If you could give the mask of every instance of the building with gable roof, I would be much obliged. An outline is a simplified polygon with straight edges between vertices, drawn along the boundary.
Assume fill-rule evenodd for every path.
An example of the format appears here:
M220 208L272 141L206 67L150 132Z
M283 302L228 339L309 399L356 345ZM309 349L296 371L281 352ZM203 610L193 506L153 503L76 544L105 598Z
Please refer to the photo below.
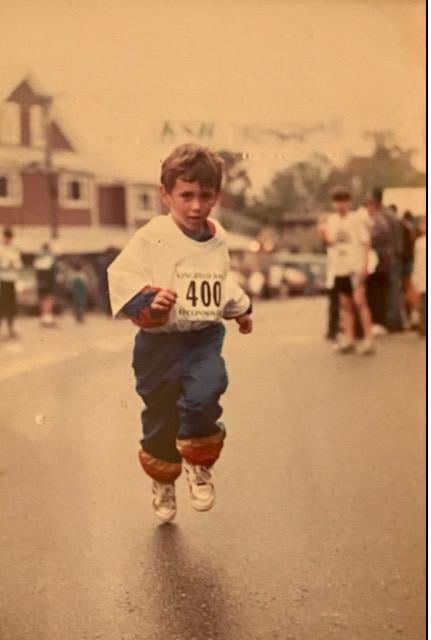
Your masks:
M100 174L94 160L81 151L55 111L55 98L46 92L32 76L22 80L0 103L0 225L12 225L15 229L17 238L24 251L34 252L59 229L59 239L51 242L60 252L99 251L110 245L123 246L131 232L162 210L157 184L136 180L132 181L121 178L121 165L115 178Z

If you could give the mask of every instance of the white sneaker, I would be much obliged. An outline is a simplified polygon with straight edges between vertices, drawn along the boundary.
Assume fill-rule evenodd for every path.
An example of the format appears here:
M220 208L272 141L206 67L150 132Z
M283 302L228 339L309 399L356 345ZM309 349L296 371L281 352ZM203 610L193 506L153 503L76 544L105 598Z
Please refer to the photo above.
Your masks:
M419 327L420 325L420 313L416 310L412 310L410 318L410 328L415 329Z
M41 318L40 322L42 327L47 328L51 328L55 327L55 319L53 315L49 313L42 315Z
M373 324L372 327L372 336L375 337L383 337L387 335L388 333L387 329L381 325L377 324Z
M191 503L194 508L199 511L205 511L209 510L213 507L215 500L215 493L214 486L212 482L212 472L210 468L198 465L193 465L185 461L184 460L183 465L189 486Z
M164 523L172 522L176 515L176 509L175 486L174 484L161 483L153 480L152 490L153 496L153 507L156 515L159 520Z
M361 346L360 350L360 354L366 356L375 354L375 348L372 340L370 339L364 339Z
M354 343L351 343L343 341L334 345L334 351L339 354L346 355L353 354L356 352L356 348Z

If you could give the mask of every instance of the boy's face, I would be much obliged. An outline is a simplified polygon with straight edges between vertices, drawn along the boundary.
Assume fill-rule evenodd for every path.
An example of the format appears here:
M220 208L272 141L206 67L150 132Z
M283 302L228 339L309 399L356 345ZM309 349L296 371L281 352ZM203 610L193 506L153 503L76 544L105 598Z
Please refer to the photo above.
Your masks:
M335 212L341 215L344 215L348 213L350 209L351 201L350 199L333 199L332 202L332 206Z
M165 203L169 208L176 223L182 228L188 231L197 233L203 229L206 219L209 215L219 196L219 192L214 188L202 186L197 182L188 182L178 178L172 190L169 193L163 185L161 188L161 194Z

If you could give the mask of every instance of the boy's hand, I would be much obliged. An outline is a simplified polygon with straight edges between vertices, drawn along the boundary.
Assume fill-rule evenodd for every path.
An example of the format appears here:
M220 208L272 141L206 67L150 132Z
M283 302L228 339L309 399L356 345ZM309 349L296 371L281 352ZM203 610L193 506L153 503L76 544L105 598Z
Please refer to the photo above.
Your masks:
M165 313L169 311L175 303L177 299L177 293L169 289L161 289L155 296L153 301L150 306L151 311L156 314Z
M253 326L253 322L251 314L245 314L234 319L236 320L236 321L239 326L239 331L244 334L247 334L252 332Z

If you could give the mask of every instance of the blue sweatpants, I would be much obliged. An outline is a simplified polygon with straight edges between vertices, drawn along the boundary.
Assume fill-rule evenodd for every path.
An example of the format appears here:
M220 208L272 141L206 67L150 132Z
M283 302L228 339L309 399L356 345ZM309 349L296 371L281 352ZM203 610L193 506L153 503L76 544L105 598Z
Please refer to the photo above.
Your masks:
M220 453L225 432L218 422L223 410L218 402L228 385L226 369L221 353L225 330L221 322L200 330L181 332L152 333L141 330L136 336L133 358L133 365L136 381L136 390L146 404L141 415L143 434L140 458L145 471L154 478L163 481L170 481L180 473L182 457L193 463L213 464Z

